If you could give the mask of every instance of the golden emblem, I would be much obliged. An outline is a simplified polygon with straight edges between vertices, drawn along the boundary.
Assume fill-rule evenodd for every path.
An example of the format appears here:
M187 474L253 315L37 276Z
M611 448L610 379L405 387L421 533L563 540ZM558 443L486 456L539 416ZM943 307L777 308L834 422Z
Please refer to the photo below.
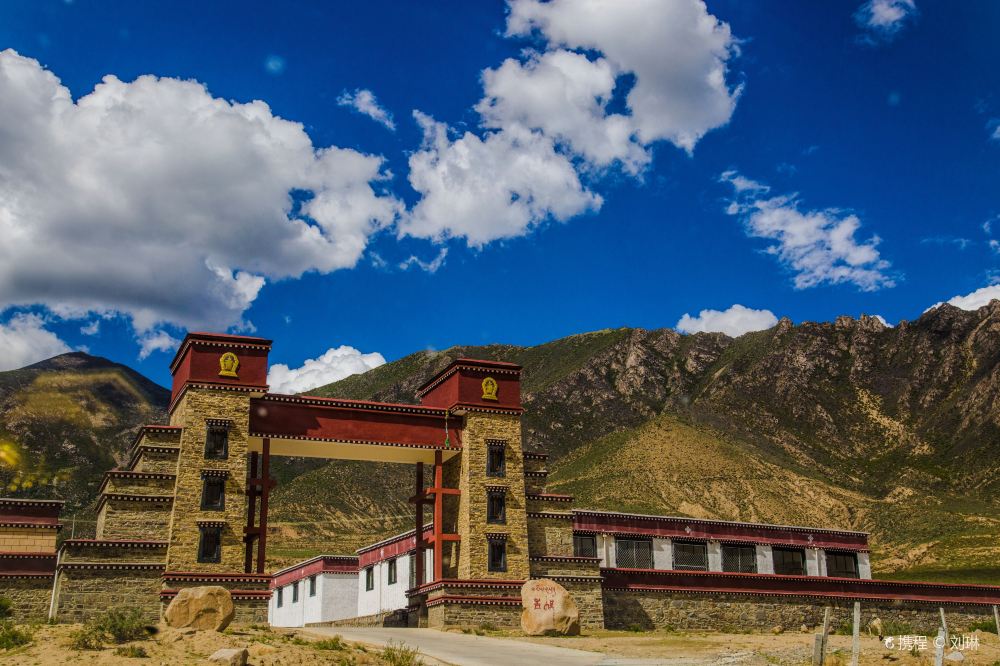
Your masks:
M496 380L488 376L483 380L482 385L483 394L482 397L483 400L490 400L494 401L498 400L497 394L498 386Z
M219 377L225 377L238 378L237 372L239 365L239 360L235 354L231 352L226 352L221 356L219 361L220 367Z

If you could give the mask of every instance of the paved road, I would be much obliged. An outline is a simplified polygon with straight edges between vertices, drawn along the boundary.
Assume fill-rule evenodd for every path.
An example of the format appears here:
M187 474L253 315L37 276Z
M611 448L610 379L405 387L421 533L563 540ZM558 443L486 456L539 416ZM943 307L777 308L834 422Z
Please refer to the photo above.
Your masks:
M326 636L339 635L348 641L384 646L391 642L402 643L419 650L421 654L449 664L464 666L509 666L513 664L556 666L607 666L613 664L652 664L657 662L632 660L610 659L599 653L538 644L515 640L446 632L430 629L402 628L354 628L310 627L302 631Z

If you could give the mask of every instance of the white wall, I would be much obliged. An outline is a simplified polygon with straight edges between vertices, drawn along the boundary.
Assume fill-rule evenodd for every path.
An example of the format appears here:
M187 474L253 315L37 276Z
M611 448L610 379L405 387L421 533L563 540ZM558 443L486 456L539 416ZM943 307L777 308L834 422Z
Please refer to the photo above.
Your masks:
M269 605L269 622L272 626L283 627L299 627L311 623L354 617L357 607L357 573L322 573L316 575L316 592L314 596L309 595L309 577L298 580L299 596L298 601L293 601L293 583L282 586L282 606L278 607L278 590L274 589Z
M823 551L813 548L805 548L805 573L809 576L821 576L820 571L819 556Z
M669 570L673 568L673 563L672 542L670 538L653 538L653 568L659 570Z
M366 572L364 568L359 571L357 583L357 616L361 617L404 608L409 604L405 593L410 584L410 555L403 555L396 558L397 568L397 582L391 585L388 582L388 559L372 565L374 572L374 588L366 591ZM426 583L433 579L433 550L427 548L424 555L425 570L424 579Z
M857 552L859 576L862 579L871 579L872 577L869 552Z
M707 544L707 548L708 570L710 571L721 572L723 568L722 561L722 556L721 543L718 541L709 541Z
M765 574L774 574L774 568L772 548L770 545L759 544L756 546L757 568L758 573Z

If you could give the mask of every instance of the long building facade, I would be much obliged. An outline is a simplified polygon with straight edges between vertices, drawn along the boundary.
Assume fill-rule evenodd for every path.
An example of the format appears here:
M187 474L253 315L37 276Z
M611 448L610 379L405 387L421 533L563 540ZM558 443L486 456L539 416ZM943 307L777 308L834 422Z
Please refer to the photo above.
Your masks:
M348 621L348 614L432 627L478 624L516 626L521 612L520 589L526 579L546 577L561 583L577 601L583 627L762 628L816 623L827 605L840 611L858 600L880 616L932 621L940 607L948 606L958 622L991 616L991 605L1000 604L1000 587L872 581L866 535L857 532L727 522L573 509L573 497L546 492L547 455L524 448L519 365L459 358L420 388L418 405L274 394L266 386L269 339L193 332L184 339L171 365L173 380L168 422L141 428L125 466L108 472L101 488L95 539L65 539L50 572L49 618L61 621L82 621L121 599L156 620L181 588L210 584L228 587L237 606L237 621L286 625ZM360 550L355 559L324 556L276 573L267 571L267 545L272 456L293 456L388 462L413 468L413 531ZM8 573L26 570L16 557L0 558Z

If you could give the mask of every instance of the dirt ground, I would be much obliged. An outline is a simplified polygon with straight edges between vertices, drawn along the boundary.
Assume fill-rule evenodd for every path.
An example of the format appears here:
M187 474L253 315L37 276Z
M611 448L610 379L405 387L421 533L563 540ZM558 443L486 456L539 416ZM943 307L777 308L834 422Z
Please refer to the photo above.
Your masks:
M516 639L600 652L612 657L658 661L665 664L688 665L763 665L767 664L798 665L811 664L813 645L813 633L751 634L680 633L650 632L637 633L603 631L577 637L546 638L512 637ZM913 655L907 650L888 649L876 638L862 636L860 664L864 665L901 666L933 664L934 648ZM946 661L945 664L1000 666L1000 639L995 634L978 632L969 635L979 637L979 649L963 651L964 662ZM829 639L826 663L832 666L851 663L851 636L831 635Z
M6 652L0 650L0 664L21 666L59 664L92 664L121 666L128 665L156 664L175 665L201 663L217 649L247 647L250 655L249 662L255 666L313 666L335 664L366 666L381 666L387 663L379 649L346 644L343 649L320 649L315 637L288 632L271 631L263 628L231 628L224 633L208 632L180 633L170 629L164 629L150 639L128 643L144 648L149 658L129 658L114 655L116 645L108 644L103 650L76 650L70 647L71 635L80 625L42 626L35 629L33 642L29 645Z

